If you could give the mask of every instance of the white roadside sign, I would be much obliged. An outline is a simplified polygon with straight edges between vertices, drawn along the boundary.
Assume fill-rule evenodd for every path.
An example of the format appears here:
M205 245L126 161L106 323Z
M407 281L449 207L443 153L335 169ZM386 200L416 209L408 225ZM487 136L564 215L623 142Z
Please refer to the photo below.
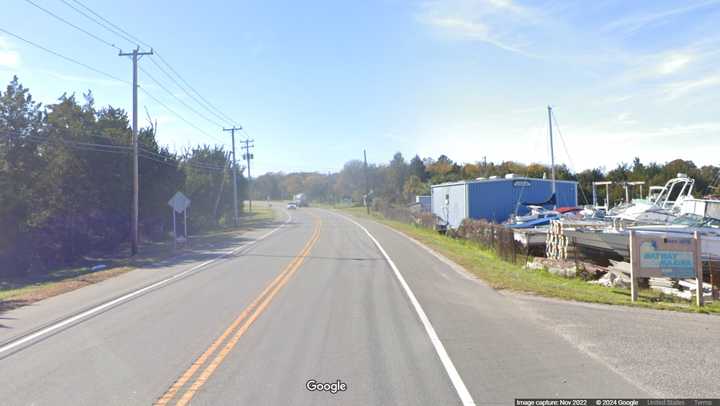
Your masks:
M177 213L181 213L185 211L190 205L190 199L185 196L182 192L178 191L168 202L168 203Z
M188 238L187 223L188 208L191 202L182 192L178 191L168 202L169 206L172 208L173 238L174 247L177 242L186 243ZM176 213L182 213L184 217L183 221L184 235L178 238L176 226Z

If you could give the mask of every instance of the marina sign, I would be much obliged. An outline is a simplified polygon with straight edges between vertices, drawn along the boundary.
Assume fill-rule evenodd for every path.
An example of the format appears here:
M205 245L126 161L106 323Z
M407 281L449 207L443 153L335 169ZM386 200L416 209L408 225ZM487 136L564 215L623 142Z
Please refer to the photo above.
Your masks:
M630 236L631 277L632 281L631 286L633 301L637 300L637 278L661 277L677 279L696 278L698 285L698 291L702 293L702 264L700 254L700 238L697 232L693 238L671 237L656 233L642 233L631 230ZM702 294L698 294L698 304L701 305Z

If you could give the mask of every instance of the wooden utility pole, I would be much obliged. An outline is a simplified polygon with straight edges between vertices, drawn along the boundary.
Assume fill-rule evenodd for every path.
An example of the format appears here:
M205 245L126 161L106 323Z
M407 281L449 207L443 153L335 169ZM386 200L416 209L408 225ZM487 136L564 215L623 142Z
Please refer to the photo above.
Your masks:
M252 212L252 196L251 177L251 173L250 169L251 163L250 164L251 159L254 159L254 154L250 154L250 149L254 148L254 144L250 145L255 140L246 139L244 141L245 145L240 147L245 151L243 155L243 159L245 159L247 163L248 185L248 192L249 212Z
M235 226L239 226L239 218L237 194L237 166L235 150L235 134L234 136L236 130L242 130L242 127L233 127L229 129L223 128L223 131L230 131L232 138L232 159L233 163L232 167L233 171L233 191L234 213L234 220Z
M137 64L140 57L154 54L152 49L148 52L140 52L137 46L132 52L126 53L120 52L118 56L131 56L133 64L133 84L132 95L133 99L132 128L133 166L133 189L131 221L131 251L132 255L136 254L138 250L139 236L138 230L139 220L139 173L138 150L138 114L137 110L138 68Z
M369 192L368 171L366 151L367 150L363 150L364 160L364 168L365 184L366 188L365 199L366 211L368 215L370 213L369 206L370 202L369 201Z

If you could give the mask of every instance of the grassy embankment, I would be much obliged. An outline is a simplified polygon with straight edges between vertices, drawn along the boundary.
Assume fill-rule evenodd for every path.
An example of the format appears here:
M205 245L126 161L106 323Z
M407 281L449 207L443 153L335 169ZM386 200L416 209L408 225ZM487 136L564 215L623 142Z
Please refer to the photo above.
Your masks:
M545 270L528 270L519 265L500 260L491 250L471 241L450 238L429 229L383 218L381 214L373 212L370 217L415 239L452 260L496 289L506 289L519 292L576 301L643 307L656 309L708 313L720 313L720 302L716 301L700 308L683 299L665 295L655 290L644 289L639 292L639 301L632 304L629 289L611 288L590 284L580 278L567 278L555 275ZM338 209L359 217L368 217L363 207L336 207Z
M133 269L158 262L178 254L172 248L172 242L143 243L140 254L134 257L121 253L111 257L85 258L81 264L51 271L46 274L22 278L0 279L0 311L16 308L110 278L127 272ZM218 231L210 231L191 236L192 244L204 245L218 242L248 230L262 225L274 219L274 212L266 207L253 207L253 213L243 213L241 226L236 229L225 229ZM94 271L90 268L96 264L105 264L105 268Z

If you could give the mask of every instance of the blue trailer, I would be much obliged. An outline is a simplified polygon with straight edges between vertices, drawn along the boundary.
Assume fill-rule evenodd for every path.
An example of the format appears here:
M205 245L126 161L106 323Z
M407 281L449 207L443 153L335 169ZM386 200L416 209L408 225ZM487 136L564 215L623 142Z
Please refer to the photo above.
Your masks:
M431 212L431 196L427 195L417 195L415 201L417 205L418 203L421 207L421 211L424 212Z
M509 175L504 178L481 179L446 183L431 186L431 205L432 213L445 225L451 228L457 228L465 218L482 219L496 223L501 223L507 220L514 214L523 215L529 212L526 205L547 203L552 198L552 180L520 177ZM554 205L560 207L577 206L577 181L563 181L557 180L556 185L555 203L549 205L549 209Z

